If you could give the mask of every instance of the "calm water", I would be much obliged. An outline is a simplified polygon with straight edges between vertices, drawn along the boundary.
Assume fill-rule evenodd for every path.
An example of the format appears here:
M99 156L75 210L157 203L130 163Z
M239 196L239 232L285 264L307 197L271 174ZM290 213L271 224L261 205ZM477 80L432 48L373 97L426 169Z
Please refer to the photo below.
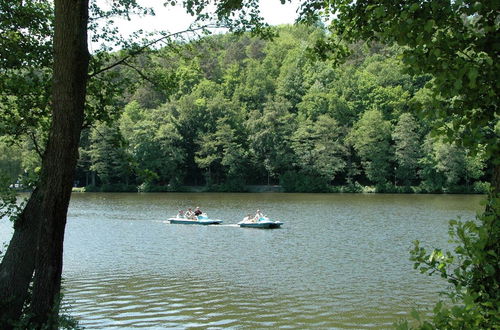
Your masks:
M436 299L436 293L446 287L444 283L417 273L408 259L411 242L417 239L439 247L447 242L447 223L451 218L472 218L480 208L481 196L451 195L271 194L122 194L86 193L73 195L66 233L64 271L65 300L70 314L75 315L86 328L239 328L390 328L393 322L407 316L412 308L428 309ZM180 208L199 206L211 216L225 220L225 225L208 226L170 225L165 220ZM246 214L259 208L274 219L286 222L282 229L268 230L241 228L234 225ZM0 227L0 241L8 240L8 230L4 220Z

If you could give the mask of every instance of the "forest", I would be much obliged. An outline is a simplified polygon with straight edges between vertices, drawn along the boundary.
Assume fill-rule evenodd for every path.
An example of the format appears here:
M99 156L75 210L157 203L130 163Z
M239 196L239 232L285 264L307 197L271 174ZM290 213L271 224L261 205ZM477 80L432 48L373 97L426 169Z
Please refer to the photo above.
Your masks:
M132 64L111 69L113 78L88 87L107 91L97 100L87 97L87 113L100 112L102 118L96 118L83 129L74 186L90 191L188 191L190 186L202 186L205 191L246 191L249 185L280 185L285 192L362 192L483 193L487 191L492 164L480 147L473 152L435 133L432 112L435 104L427 85L433 78L429 75L413 75L405 71L397 47L359 41L350 46L351 55L340 65L333 65L333 59L319 61L310 49L327 32L320 26L280 26L274 40L265 40L247 34L218 34L157 49L148 49L134 59ZM12 142L12 137L0 137L0 170L5 181L26 186L35 181L40 166L44 134L43 126L32 128ZM120 56L118 52L106 54L106 62ZM449 125L441 119L440 126Z

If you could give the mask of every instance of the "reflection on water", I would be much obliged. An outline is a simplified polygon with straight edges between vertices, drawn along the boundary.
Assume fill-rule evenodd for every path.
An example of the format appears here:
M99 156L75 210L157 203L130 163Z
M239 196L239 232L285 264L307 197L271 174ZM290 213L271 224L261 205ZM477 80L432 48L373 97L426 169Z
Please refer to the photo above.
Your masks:
M447 239L447 221L458 216L472 217L479 208L480 196L411 195L289 194L74 194L70 208L65 246L64 282L66 304L86 328L222 328L226 327L259 328L386 328L417 306L427 309L436 299L436 293L446 287L434 279L417 273L408 259L408 251L415 238L440 247ZM210 215L224 220L226 224L218 226L170 225L165 220L179 209L198 205ZM272 218L286 222L282 229L268 230L241 228L234 225L246 214L260 208Z

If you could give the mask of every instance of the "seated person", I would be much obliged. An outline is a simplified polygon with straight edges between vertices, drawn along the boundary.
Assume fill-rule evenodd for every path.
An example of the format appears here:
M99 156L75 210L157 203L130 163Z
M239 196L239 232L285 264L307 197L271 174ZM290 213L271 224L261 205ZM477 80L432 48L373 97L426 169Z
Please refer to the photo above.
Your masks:
M264 215L260 212L262 211L258 210L257 211L254 217L254 221L258 221L262 218L264 218Z
M184 212L181 208L181 210L179 210L177 216L175 217L180 218L184 218L185 216Z
M190 219L194 219L195 217L195 215L191 208L188 208L188 211L186 211L185 216L186 218Z
M199 207L196 207L194 213L195 216L198 216L202 214L202 212Z
M243 219L244 222L255 222L254 218L251 217L251 214L247 214Z

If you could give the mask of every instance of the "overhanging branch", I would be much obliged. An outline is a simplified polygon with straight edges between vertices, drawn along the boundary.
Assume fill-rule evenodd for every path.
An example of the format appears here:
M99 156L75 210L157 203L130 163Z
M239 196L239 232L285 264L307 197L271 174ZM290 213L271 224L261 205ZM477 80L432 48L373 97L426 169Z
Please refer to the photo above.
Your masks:
M153 45L179 35L191 32L194 32L206 29L210 26L208 25L198 27L194 28L189 28L185 30L166 35L156 39L144 45L138 49L131 52L121 59L113 63L90 74L89 73L89 78L92 78L119 65L125 64L127 65L126 61L131 58L140 54L148 48Z

